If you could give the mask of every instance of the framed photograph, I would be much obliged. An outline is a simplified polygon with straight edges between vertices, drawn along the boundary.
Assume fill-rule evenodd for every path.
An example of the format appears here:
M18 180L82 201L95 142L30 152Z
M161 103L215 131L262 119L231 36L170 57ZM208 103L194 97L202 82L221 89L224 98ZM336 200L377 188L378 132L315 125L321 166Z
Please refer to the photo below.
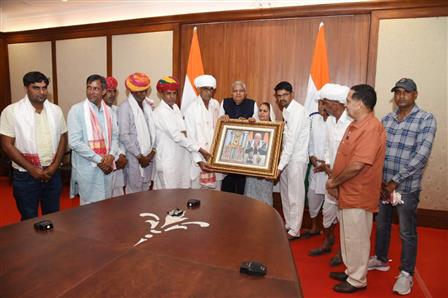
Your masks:
M277 175L277 170L280 154L282 137L284 124L281 122L271 122L259 121L255 123L250 123L246 120L236 120L232 119L228 121L219 121L216 126L213 143L210 152L212 157L209 163L210 167L218 172L230 173L269 178L275 178Z

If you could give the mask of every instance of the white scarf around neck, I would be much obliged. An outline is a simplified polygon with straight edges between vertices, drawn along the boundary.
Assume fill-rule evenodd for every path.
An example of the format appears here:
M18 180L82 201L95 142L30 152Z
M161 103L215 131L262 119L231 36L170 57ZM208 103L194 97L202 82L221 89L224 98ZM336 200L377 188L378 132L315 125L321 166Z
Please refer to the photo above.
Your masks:
M129 94L128 99L129 104L134 117L135 125L136 125L137 139L140 149L140 153L145 156L149 154L153 147L153 141L154 132L151 128L150 122L152 108L150 103L147 99L143 100L143 111L140 107L137 101L132 94ZM140 172L143 178L144 176L144 170L140 165Z
M15 136L15 146L24 155L38 155L36 138L35 109L32 105L27 95L17 103L14 111L17 128L16 130L21 132ZM57 120L58 112L57 106L51 103L47 100L45 100L43 105L44 105L42 112L45 112L48 120L49 128L51 134L52 146L52 151L53 155L56 153L59 142L61 129L58 119Z

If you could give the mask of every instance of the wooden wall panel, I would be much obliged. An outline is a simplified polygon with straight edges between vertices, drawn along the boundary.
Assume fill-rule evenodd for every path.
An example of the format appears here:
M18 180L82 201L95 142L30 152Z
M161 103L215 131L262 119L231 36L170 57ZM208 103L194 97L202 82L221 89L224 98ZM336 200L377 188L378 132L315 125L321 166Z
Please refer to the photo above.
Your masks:
M0 111L2 111L5 107L11 103L10 86L9 66L8 59L8 47L5 35L2 33L0 33Z
M259 102L266 100L273 102L273 88L280 80L286 80L292 83L296 91L296 97L300 102L304 101L315 42L320 21L324 21L325 25L330 73L330 79L335 82L350 85L366 81L370 15L363 15L283 19L279 20L197 24L199 40L205 72L213 75L218 79L217 92L215 96L218 100L230 96L231 82L239 79L246 82L248 89L248 96L255 99ZM182 80L184 79L192 33L194 24L182 26L181 35L181 66Z

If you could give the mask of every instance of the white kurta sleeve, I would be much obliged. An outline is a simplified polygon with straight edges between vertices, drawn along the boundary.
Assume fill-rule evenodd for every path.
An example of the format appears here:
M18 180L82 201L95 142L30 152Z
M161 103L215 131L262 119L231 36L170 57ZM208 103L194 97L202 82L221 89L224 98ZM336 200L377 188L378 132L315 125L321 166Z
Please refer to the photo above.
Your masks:
M331 120L329 118L326 123L325 128L327 132L327 137L325 141L324 158L326 164L331 164L330 159L331 161L330 144L332 136L329 135L333 132L331 132L328 122Z
M283 170L290 160L293 153L294 145L298 136L297 133L299 126L300 122L299 121L300 117L297 117L297 115L291 116L293 115L287 115L290 116L286 120L287 122L285 126L284 139L283 143L283 147L279 164L278 169Z
M314 119L316 118L311 118L310 121L310 134L308 150L310 158L312 156L316 156L316 154L314 148L314 131L312 130L316 129L315 124L316 124Z
M116 114L112 112L112 109L108 108L111 110L109 110L111 114L112 118L112 139L110 148L109 153L115 157L117 159L120 153L119 140L119 132L117 123L117 119Z
M199 115L196 114L196 109L194 109L195 102L192 102L189 106L185 112L185 124L188 138L192 140L197 140L198 138L198 133L196 127L196 119ZM203 161L201 154L196 151L192 151L191 154L193 161L196 163Z
M174 119L171 117L159 117L158 121L159 121L165 132L168 136L171 139L180 146L184 148L191 153L192 152L196 152L200 150L200 146L198 145L190 139L185 136L181 131L181 127L178 126L179 121L183 121L183 119ZM170 114L173 115L175 114Z
M223 99L220 104L219 111L219 116L221 116L225 115L225 112L223 104L224 104L224 99Z

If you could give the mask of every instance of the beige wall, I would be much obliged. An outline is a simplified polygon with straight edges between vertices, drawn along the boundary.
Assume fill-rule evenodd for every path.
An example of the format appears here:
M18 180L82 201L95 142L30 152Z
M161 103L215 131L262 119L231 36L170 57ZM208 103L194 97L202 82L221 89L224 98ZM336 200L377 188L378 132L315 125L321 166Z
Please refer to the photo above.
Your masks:
M51 52L51 42L37 42L33 43L8 44L9 67L10 75L11 94L12 102L15 102L24 97L25 93L22 80L24 75L28 72L33 71L40 71L48 77L50 77L50 83L48 88L50 101L52 99L53 87L51 80L52 69Z
M378 93L378 102L376 112L378 118L393 110L391 89L396 81L403 77L413 78L417 84L419 94L416 102L421 108L434 114L437 120L438 127L435 141L430 159L424 175L423 186L419 208L443 210L448 210L448 175L447 171L448 157L447 145L448 79L447 73L448 67L448 17L437 17L432 18L381 20L379 34L376 81L375 85Z
M112 64L113 74L119 82L118 104L127 98L124 80L129 74L135 72L143 72L148 74L151 79L152 92L150 96L154 101L158 102L155 86L159 78L168 75L172 75L173 47L173 32L169 31L134 34L118 35L112 37ZM106 50L106 37L94 37L56 41L56 61L58 85L58 103L66 116L73 104L85 99L85 81L88 76L95 73L105 76L107 72ZM50 78L49 99L52 99L53 87L51 83L52 66L51 55L51 42L39 42L35 43L8 44L11 91L13 102L21 99L24 95L22 79L25 73L32 70L37 70L42 72Z
M87 77L92 74L97 74L105 76L107 72L106 55L106 37L96 37L92 38L87 38L64 40L56 41L58 89L58 103L66 116L69 110L72 105L85 99L86 81Z
M164 31L162 32L155 32L121 35L112 36L112 68L113 76L116 77L119 83L118 88L119 92L117 100L118 104L125 100L127 96L124 81L129 74L136 72L143 72L150 76L152 93L148 96L156 102L160 101L159 100L156 93L156 84L159 79L167 75L172 75L173 47L173 31Z

